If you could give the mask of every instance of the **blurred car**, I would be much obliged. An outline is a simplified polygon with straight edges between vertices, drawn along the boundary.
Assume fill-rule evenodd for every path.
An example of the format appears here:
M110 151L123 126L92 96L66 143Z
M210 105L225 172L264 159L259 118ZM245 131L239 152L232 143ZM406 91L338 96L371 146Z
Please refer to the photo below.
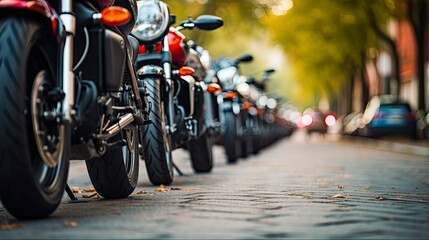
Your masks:
M380 96L382 97L375 96L369 101L362 117L362 121L365 125L359 129L359 135L370 137L379 137L389 135L405 135L416 139L416 125L417 123L415 115L410 106L410 104L395 97L391 96Z
M332 114L325 114L321 112L318 108L309 108L304 111L302 117L297 121L301 121L297 125L307 130L307 133L310 134L314 132L325 134L327 133L328 127L332 126L336 123L336 119L334 115Z

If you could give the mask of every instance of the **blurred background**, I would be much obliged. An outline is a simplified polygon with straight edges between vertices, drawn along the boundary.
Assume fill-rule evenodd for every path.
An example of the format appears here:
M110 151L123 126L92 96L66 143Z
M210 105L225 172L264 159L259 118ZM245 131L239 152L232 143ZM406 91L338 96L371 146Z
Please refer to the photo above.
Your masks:
M277 70L267 85L267 89L270 94L279 98L282 102L294 105L301 111L310 107L316 107L325 112L331 112L343 117L364 112L372 96L391 95L409 104L412 112L420 123L420 130L427 129L429 99L428 95L429 43L428 39L429 27L427 14L429 10L429 0L421 0L270 0L165 0L179 22L190 16L196 17L202 14L214 14L224 19L224 27L211 33L201 34L200 30L184 31L185 35L192 39L210 51L213 58L225 56L236 57L244 53L251 53L256 59L251 63L242 65L242 73L246 75L258 75L263 69L271 67Z

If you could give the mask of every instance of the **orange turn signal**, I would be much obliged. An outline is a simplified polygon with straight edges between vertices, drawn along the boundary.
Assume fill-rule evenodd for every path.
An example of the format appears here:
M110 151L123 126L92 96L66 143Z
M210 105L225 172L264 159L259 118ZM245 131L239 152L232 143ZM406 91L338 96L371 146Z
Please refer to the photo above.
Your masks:
M195 70L193 68L185 66L186 67L181 67L179 70L179 76L186 76L191 75L195 73Z
M116 6L112 6L106 8L101 11L102 16L101 20L104 25L111 26L118 26L126 24L131 18L131 13L126 9L122 7Z
M235 92L226 92L224 96L224 98L228 99L232 99L236 97L237 97L237 93Z
M222 89L220 85L216 83L210 83L209 85L208 83L207 90L208 92L213 93L221 91L221 89Z
M243 110L249 110L253 105L249 102L244 102L243 105Z

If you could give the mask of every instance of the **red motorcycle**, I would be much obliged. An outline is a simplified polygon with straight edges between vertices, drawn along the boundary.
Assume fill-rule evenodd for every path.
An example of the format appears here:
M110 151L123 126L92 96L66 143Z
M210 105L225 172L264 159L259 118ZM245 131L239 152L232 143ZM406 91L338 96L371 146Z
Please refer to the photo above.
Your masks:
M54 211L60 203L65 190L70 158L86 160L89 176L97 192L105 198L123 198L132 193L137 185L139 156L139 131L144 124L148 122L144 89L137 77L133 61L138 53L138 41L128 35L133 28L137 15L136 0L59 0L55 1L37 0L0 0L0 113L0 196L3 206L15 217L25 219L46 217Z
M156 0L138 1L139 7L139 17L132 33L140 42L140 52L137 58L138 75L146 85L150 107L150 117L152 124L145 126L141 138L145 162L149 178L154 185L163 184L170 184L173 180L173 167L172 150L182 147L190 151L193 167L196 172L209 172L213 165L211 144L206 133L204 121L205 114L204 103L204 93L206 89L203 82L206 72L197 53L179 30L184 29L192 29L196 27L203 30L211 30L216 29L223 25L222 19L212 16L200 16L195 21L191 18L181 23L176 29L170 26L175 23L175 17L170 15L168 7L164 2Z

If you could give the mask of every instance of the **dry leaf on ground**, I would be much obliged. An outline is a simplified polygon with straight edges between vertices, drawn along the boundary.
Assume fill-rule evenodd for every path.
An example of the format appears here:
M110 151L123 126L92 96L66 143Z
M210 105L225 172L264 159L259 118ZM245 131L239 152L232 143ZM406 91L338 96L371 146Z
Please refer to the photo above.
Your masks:
M83 189L84 192L96 192L95 188L86 188L88 189Z
M0 223L0 230L11 230L18 229L22 228L22 225L18 223Z
M137 195L140 194L147 194L147 191L143 190L140 190L140 191L133 193Z
M331 197L333 198L347 198L347 196L341 194L337 194L333 196Z
M381 196L377 196L376 198L375 196L375 200L381 201L379 200L384 200L385 198Z
M178 187L177 187L171 187L170 190L177 190L180 191L185 189Z
M155 191L160 192L169 192L170 190L170 188L165 188L165 186L161 184L159 187L154 189Z
M339 189L343 189L345 187L342 185L338 185L337 188Z
M85 194L81 196L84 198L99 199L100 197L97 192L95 192L91 194Z
M78 223L74 221L65 221L64 224L64 226L69 227L77 227L78 225Z
M78 193L79 194L83 193L82 189L81 189L78 187L72 187L71 190L73 193Z

